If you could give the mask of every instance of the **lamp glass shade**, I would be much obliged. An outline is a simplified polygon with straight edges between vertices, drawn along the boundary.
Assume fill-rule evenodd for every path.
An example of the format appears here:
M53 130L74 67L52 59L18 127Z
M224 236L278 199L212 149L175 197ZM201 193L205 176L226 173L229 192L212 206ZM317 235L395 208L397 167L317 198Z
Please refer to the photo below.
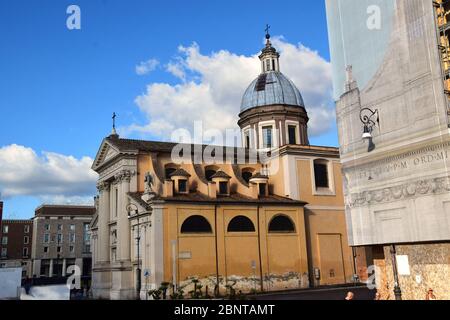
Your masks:
M372 138L372 136L368 127L365 124L364 129L364 131L362 136L363 140L367 140Z

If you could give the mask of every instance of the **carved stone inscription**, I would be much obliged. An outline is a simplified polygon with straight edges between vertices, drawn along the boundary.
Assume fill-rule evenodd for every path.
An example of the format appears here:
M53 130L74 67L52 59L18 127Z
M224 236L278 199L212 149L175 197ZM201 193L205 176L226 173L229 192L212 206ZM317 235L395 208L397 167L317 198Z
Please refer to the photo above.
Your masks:
M345 177L346 205L352 207L365 206L378 203L397 201L407 198L416 197L432 194L446 193L450 191L450 172L448 172L446 163L450 160L450 143L447 143L429 147L379 161L370 166L358 167L351 168L344 170ZM425 172L431 170L440 172L440 177L427 175ZM400 177L407 178L408 182L392 183L395 179ZM387 187L381 187L377 182L382 182ZM376 183L377 187L371 187L372 183Z
M419 172L418 170L423 170L430 166L442 164L444 167L445 162L449 160L450 154L450 149L448 145L438 145L440 146L431 147L417 152L413 152L381 161L380 161L372 166L359 167L345 170L350 185L360 184L365 181L389 181L389 179L394 179L401 175L409 175L410 173Z

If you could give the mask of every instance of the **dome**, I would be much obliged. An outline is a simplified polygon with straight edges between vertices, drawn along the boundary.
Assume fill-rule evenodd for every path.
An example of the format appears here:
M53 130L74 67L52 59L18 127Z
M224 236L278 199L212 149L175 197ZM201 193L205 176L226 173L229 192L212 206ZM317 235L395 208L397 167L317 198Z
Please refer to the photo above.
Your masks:
M243 97L240 111L242 112L257 107L271 105L286 105L304 107L303 99L300 92L292 81L290 80L279 71L269 71L262 74L250 84Z

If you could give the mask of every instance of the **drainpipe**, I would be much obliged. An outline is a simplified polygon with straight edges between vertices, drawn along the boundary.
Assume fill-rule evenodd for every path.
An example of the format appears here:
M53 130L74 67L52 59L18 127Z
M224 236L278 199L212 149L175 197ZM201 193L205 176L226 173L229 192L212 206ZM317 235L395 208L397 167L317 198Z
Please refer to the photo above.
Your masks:
M353 282L356 283L357 281L357 265L356 261L357 257L356 248L354 247L350 247L352 248L353 264Z
M214 293L216 297L219 296L220 292L219 275L219 269L218 262L219 264L218 257L218 244L217 225L217 204L215 204L214 213L215 234L215 245L216 273L216 284L215 293Z
M260 266L260 286L261 292L264 292L263 277L262 266L261 247L260 225L260 207L261 206L257 205L257 217L258 243L259 264Z

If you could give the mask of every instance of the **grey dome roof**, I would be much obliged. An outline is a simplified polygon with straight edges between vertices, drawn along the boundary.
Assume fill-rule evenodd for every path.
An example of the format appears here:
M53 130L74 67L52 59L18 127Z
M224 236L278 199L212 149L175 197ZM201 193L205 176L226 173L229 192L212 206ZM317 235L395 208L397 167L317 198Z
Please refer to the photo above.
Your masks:
M243 97L240 111L242 112L251 109L255 107L271 105L278 105L276 104L304 107L304 102L300 92L292 81L290 80L280 72L276 71L270 71L272 72L263 73L250 84Z

